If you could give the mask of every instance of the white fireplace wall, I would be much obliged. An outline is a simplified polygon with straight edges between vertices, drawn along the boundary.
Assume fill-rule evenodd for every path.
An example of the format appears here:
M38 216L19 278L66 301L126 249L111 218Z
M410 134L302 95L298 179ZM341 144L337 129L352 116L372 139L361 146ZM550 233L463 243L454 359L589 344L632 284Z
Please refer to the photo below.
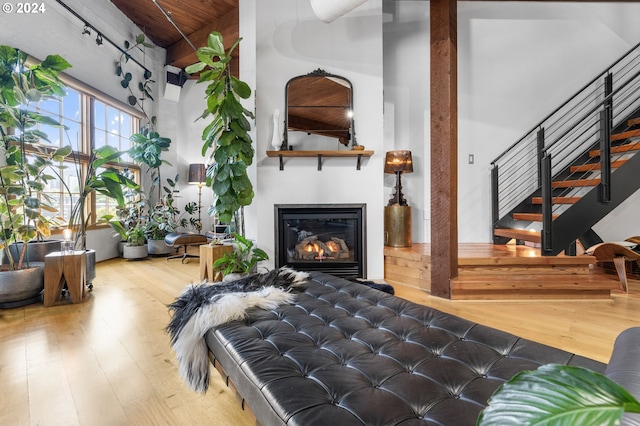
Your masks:
M274 204L363 203L367 205L366 229L367 251L367 275L369 279L383 278L383 216L384 200L383 185L382 36L381 0L372 0L330 24L324 24L315 17L308 0L271 0L267 2L256 2L257 30L256 58L257 166L256 199L258 229L257 234L258 245L270 254L272 267L275 254ZM323 160L322 171L317 171L317 158L285 158L284 170L280 172L278 159L266 157L266 151L271 149L272 115L274 110L280 110L281 126L284 119L286 82L292 77L309 73L318 68L345 77L353 84L356 135L358 143L375 152L374 156L363 160L361 170L356 170L356 158L327 158ZM337 142L328 142L325 149L338 149ZM307 148L299 145L297 149Z

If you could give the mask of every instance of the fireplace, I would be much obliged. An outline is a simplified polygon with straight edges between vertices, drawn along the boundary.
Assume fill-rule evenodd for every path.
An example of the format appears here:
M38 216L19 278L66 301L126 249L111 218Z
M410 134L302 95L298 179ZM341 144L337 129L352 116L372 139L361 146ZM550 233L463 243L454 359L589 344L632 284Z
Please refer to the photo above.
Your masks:
M336 276L366 278L366 239L365 226L366 204L317 204L311 205L295 204L293 205L275 205L275 239L276 267L287 266L304 271L322 271Z

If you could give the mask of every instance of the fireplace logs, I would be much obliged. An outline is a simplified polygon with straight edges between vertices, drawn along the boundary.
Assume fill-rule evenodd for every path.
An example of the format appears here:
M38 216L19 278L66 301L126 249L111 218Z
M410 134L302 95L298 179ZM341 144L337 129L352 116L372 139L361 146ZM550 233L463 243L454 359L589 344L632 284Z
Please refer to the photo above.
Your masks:
M334 237L327 241L320 241L317 236L311 236L304 239L297 244L295 248L296 255L296 259L305 260L345 259L346 260L350 259L352 255L347 245L343 239Z

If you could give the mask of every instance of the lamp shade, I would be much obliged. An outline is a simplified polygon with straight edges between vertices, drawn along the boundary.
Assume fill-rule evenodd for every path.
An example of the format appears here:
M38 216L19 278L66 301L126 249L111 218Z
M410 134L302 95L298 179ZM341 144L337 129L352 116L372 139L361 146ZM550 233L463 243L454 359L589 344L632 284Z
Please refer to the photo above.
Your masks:
M206 181L206 169L204 164L199 163L197 164L189 164L188 183L191 184L198 184L202 183Z
M385 162L384 173L393 174L397 172L408 173L413 173L413 168L411 151L407 150L396 150L394 151L390 151L386 153L386 158Z
M316 16L324 23L330 23L359 6L368 0L310 0L312 8Z

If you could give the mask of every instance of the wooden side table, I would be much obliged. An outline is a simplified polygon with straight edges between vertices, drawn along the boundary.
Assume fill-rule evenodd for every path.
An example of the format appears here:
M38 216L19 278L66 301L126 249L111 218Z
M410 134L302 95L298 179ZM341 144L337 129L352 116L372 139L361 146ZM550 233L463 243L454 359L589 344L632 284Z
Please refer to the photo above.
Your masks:
M82 303L85 294L86 278L86 256L85 251L74 251L72 252L53 252L45 256L44 287L44 306L47 307L62 303L62 290L66 282L70 298L72 303Z
M207 280L211 282L220 281L222 277L220 272L215 273L213 269L213 263L225 253L233 251L233 247L229 245L214 245L206 244L204 245L200 245L200 280Z

